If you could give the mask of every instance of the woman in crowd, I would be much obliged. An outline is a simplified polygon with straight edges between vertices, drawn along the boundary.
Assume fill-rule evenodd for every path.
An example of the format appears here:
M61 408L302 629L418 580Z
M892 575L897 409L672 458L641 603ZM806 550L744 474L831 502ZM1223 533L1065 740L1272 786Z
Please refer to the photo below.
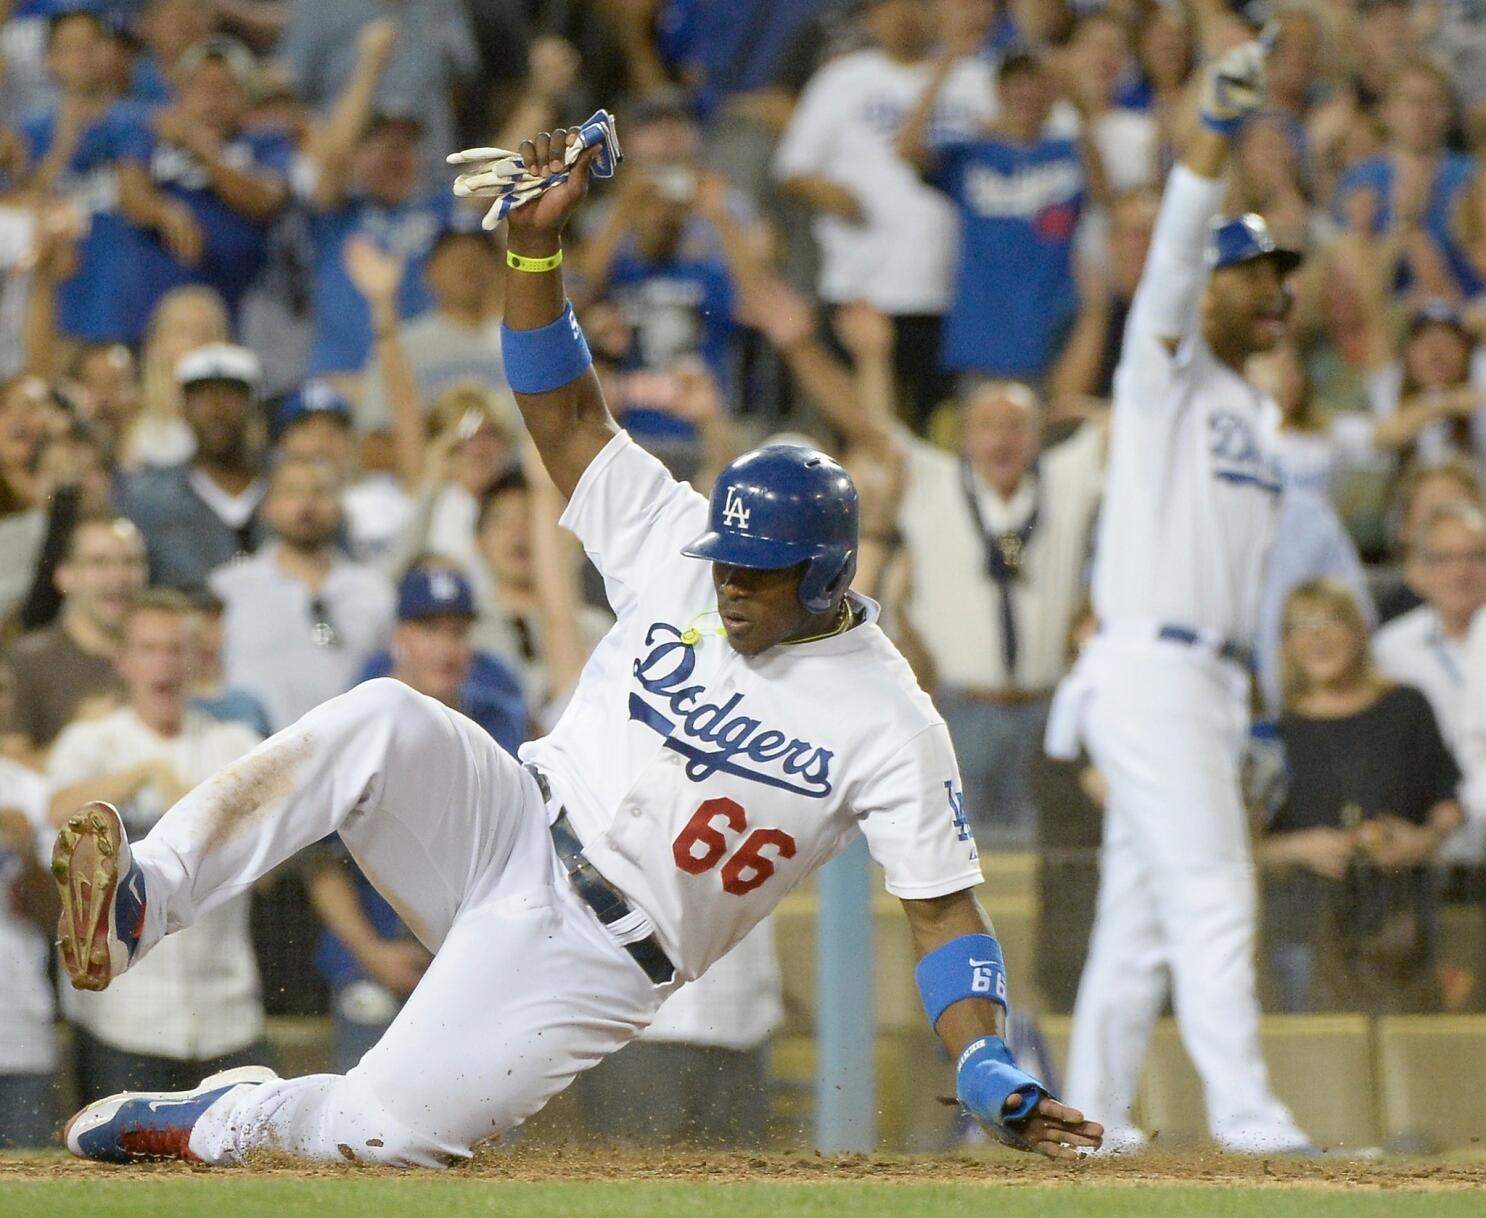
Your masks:
M1285 710L1278 725L1288 769L1288 787L1259 839L1257 856L1267 873L1265 909L1268 951L1285 1010L1360 1009L1375 1014L1429 1011L1439 1006L1434 964L1435 878L1429 865L1440 845L1465 819L1454 793L1459 775L1424 694L1409 686L1389 684L1373 667L1364 619L1353 596L1342 585L1321 579L1297 587L1285 605L1283 667Z

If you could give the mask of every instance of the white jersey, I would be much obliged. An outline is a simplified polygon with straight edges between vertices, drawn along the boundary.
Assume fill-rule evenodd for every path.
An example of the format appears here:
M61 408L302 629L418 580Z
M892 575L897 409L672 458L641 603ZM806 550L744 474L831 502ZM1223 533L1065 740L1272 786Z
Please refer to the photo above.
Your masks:
M561 521L579 537L604 578L617 623L596 649L552 735L523 746L520 756L545 771L594 865L645 913L682 979L694 979L745 935L795 886L862 831L885 874L887 891L901 898L931 898L967 889L982 879L949 737L943 721L879 626L874 602L853 596L866 621L846 633L745 658L720 635L710 565L679 552L707 527L707 500L670 476L661 463L620 433L582 475Z
M1208 223L1221 201L1224 186L1178 166L1171 174L1142 280L1133 303L1115 378L1109 464L1097 542L1093 584L1094 607L1102 623L1175 624L1249 647L1255 637L1263 578L1283 481L1263 419L1271 400L1218 360L1198 330L1199 302L1205 276L1202 259ZM1174 354L1162 340L1165 335L1179 339Z

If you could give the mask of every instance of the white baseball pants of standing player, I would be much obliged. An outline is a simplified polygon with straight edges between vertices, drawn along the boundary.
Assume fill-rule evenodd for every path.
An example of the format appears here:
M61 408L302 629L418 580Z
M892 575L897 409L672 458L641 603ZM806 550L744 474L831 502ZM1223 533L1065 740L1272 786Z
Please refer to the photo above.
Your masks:
M208 1164L238 1163L255 1150L273 1149L312 1159L439 1166L467 1157L477 1143L503 1134L533 1114L574 1078L644 1029L675 985L657 988L572 890L555 855L543 801L533 778L471 721L395 681L370 681L318 708L182 799L133 850L146 882L147 910L142 949L244 890L276 865L335 831L349 852L436 958L384 1036L347 1075L315 1075L238 1088L210 1108L191 1133L190 1149Z
M1154 1022L1166 1000L1168 975L1181 1038L1202 1080L1211 1133L1223 1146L1239 1151L1299 1148L1308 1141L1285 1106L1272 1094L1260 1045L1253 955L1256 902L1246 814L1240 797L1240 760L1248 723L1248 680L1240 668L1203 649L1149 639L1098 637L1087 645L1075 673L1082 739L1108 789L1096 921L1075 1007L1066 1100L1117 1134L1129 1130L1135 1088Z

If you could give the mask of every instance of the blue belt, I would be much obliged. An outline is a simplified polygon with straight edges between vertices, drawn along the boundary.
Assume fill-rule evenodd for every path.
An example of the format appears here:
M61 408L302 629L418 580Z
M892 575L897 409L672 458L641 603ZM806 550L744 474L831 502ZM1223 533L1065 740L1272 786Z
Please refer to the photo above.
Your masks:
M636 912L618 889L605 879L584 854L581 841L572 827L565 808L560 808L558 815L549 828L555 850L577 895L589 906L604 925L611 925ZM674 967L653 933L645 938L632 943L620 945L637 963L655 985L666 985L674 979ZM544 775L533 766L527 766L546 802L551 802L551 792Z
M1172 624L1167 624L1159 627L1157 634L1158 639L1188 646L1205 645L1205 640L1198 632L1190 628ZM1255 664L1252 650L1230 641L1224 641L1216 650L1217 656L1238 665L1246 670L1252 670Z

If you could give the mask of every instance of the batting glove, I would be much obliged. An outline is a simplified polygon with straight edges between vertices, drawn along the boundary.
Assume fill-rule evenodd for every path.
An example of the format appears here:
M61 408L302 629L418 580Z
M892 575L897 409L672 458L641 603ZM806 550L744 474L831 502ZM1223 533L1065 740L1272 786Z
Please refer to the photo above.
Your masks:
M957 1066L957 1094L961 1104L1003 1143L1022 1150L1033 1150L1032 1145L1018 1128L1032 1113L1041 1099L1050 1094L1040 1082L1019 1068L1004 1040L995 1036L987 1036L973 1042L961 1053Z
M1265 64L1274 36L1267 30L1260 38L1231 49L1212 61L1206 68L1201 103L1201 122L1210 129L1227 136L1235 134L1249 117L1263 105L1266 95Z
M451 154L446 159L449 164L468 167L455 178L452 192L458 197L494 197L495 201L482 220L483 229L492 230L514 209L568 179L570 168L584 150L599 144L602 148L592 167L593 177L611 177L623 156L618 140L615 119L606 110L598 110L577 132L578 137L563 153L564 169L552 174L529 174L520 153L493 147L474 148Z

